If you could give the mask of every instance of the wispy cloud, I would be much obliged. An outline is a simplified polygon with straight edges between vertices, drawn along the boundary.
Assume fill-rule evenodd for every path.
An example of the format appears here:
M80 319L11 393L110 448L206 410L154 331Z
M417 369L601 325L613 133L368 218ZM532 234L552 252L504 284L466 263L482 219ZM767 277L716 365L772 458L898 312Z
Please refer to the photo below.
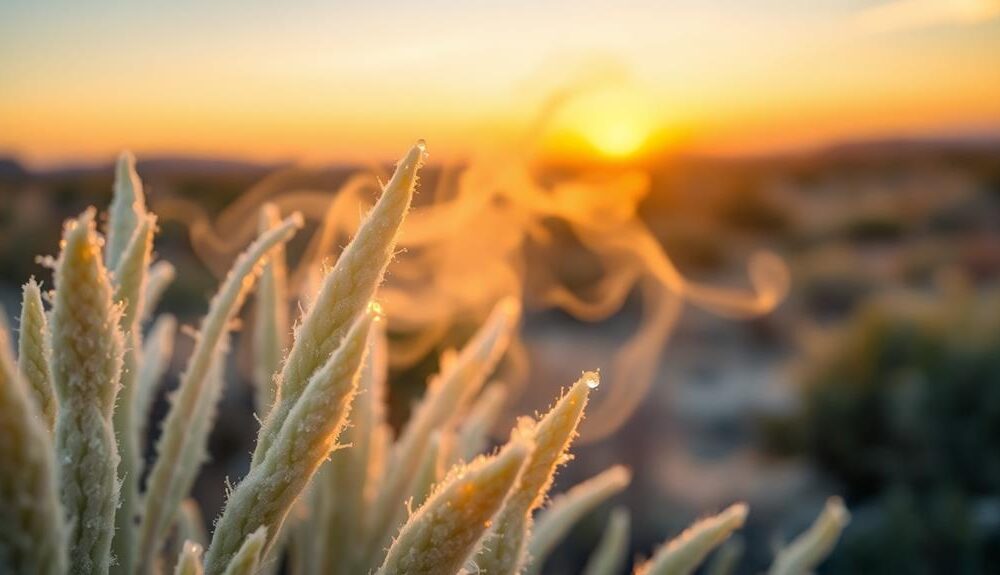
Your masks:
M874 33L921 29L944 25L969 25L984 22L1000 16L1000 0L893 0L863 10L857 14L857 23L863 30Z

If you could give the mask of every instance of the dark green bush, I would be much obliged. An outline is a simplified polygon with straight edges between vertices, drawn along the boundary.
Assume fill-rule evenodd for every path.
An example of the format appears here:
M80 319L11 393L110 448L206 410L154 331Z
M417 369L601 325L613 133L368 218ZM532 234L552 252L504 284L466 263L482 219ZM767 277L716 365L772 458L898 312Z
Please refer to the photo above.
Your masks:
M881 299L861 310L827 353L803 372L803 411L796 420L798 447L825 473L842 484L852 508L862 509L847 535L834 566L851 573L978 573L1000 562L1000 506L1000 314L996 298L970 297L934 302L902 297ZM779 447L788 451L787 437Z

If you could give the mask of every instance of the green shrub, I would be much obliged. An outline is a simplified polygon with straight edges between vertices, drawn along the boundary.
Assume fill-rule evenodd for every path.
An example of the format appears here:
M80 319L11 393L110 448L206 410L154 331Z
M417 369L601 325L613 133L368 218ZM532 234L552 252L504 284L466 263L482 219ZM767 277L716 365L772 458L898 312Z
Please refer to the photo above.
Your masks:
M781 441L784 451L794 444L842 486L858 516L833 564L845 572L980 573L999 560L1000 524L993 517L1000 492L1000 339L1000 301L994 296L957 296L947 301L897 294L870 302L853 319L828 350L805 370L802 381L803 411L794 424L774 425L785 436Z

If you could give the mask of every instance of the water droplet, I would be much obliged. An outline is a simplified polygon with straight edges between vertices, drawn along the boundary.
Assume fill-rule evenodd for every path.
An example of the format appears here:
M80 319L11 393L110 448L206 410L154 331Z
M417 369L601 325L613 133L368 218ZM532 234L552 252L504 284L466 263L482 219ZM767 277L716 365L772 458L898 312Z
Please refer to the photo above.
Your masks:
M373 317L373 321L381 321L385 316L384 311L380 303L374 301L370 301L368 305L368 310L372 313Z
M426 143L424 139L419 139L416 143L416 147L422 152L426 152Z
M600 382L599 374L595 372L587 372L584 376L585 384L591 389L595 389L599 386Z

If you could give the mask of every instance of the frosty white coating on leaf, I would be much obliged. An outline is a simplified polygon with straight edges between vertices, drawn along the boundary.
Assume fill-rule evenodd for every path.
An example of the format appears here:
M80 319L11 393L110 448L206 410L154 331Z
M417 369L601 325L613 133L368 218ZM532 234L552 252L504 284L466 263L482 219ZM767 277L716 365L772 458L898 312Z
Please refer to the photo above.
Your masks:
M284 363L277 386L277 396L259 435L251 466L260 464L313 373L320 368L343 337L355 317L367 307L393 255L399 229L409 208L417 178L417 172L423 161L425 152L422 144L417 144L401 161L379 200L359 229L355 237L339 257L332 271L327 275L311 308L295 331L293 345Z
M261 526L266 526L271 537L280 532L282 522L296 499L329 454L346 420L348 410L357 388L358 373L364 357L368 332L373 317L367 311L354 323L342 342L323 367L313 375L265 458L249 472L232 493L218 522L206 558L206 570L209 575L220 574L247 536Z
M624 568L628 557L630 529L630 515L627 509L619 506L612 511L599 544L588 559L583 575L616 575L624 572Z
M520 305L514 299L506 299L499 302L486 322L456 357L449 361L442 361L442 373L431 380L424 398L413 412L391 454L384 483L377 496L372 514L372 527L369 554L373 557L388 544L392 533L405 516L405 502L432 431L455 420L479 390L506 351L517 325L520 314Z
M565 493L554 498L549 506L537 517L528 547L528 563L525 573L540 573L545 560L551 552L566 535L579 519L606 500L625 489L631 480L631 473L623 466L614 466L575 486Z
M47 428L51 432L55 425L58 406L52 383L49 362L50 355L48 325L41 297L40 289L36 280L32 278L23 287L22 305L20 319L20 332L18 346L18 370L23 381L27 383L33 399Z
M136 519L139 505L138 480L141 469L141 450L138 425L135 419L135 396L140 359L141 335L139 328L145 285L145 279L151 256L156 217L152 215L141 214L138 226L120 258L112 278L115 289L114 300L121 308L120 326L125 338L125 348L116 410L112 416L121 459L118 471L119 482L121 486L120 504L116 514L116 531L112 548L116 561L112 568L113 573L130 574L134 566Z
M254 330L254 382L256 386L255 401L258 417L262 419L267 416L276 394L274 386L283 355L291 335L288 316L287 272L285 262L285 251L283 245L278 245L269 252L262 272L255 297ZM276 205L268 203L262 206L260 214L259 232L264 233L280 224L280 213Z
M574 437L588 400L592 381L597 381L598 375L592 371L584 374L559 400L551 410L537 422L522 422L516 433L529 437L533 440L535 448L526 463L521 479L498 514L490 531L482 543L475 562L486 574L505 575L519 573L527 562L526 545L531 529L533 510L540 505L549 489L558 465L565 462L565 453Z
M55 457L46 427L25 383L18 375L10 354L9 333L0 325L0 461L3 467L0 471L0 573L19 575L60 575L66 571L66 532L57 489Z
M520 439L511 442L497 455L490 458L478 458L468 465L454 469L423 506L411 516L393 542L384 562L378 571L378 575L427 575L458 572L518 477L531 448L529 441Z
M143 308L146 286L146 277L150 263L154 234L156 227L156 215L144 214L134 235L120 258L112 276L114 288L114 300L123 307L121 322L123 332L128 332L138 325Z
M385 320L373 321L368 343L368 356L362 371L356 407L352 417L353 426L347 435L355 449L361 454L361 460L365 466L368 479L374 482L381 469L371 469L379 465L372 460L385 455L375 453L377 449L374 440L373 434L377 434L380 427L387 425L386 394L388 371L388 343Z
M260 261L275 245L285 242L302 226L302 219L297 213L277 227L258 238L237 260L210 305L190 359L166 419L157 449L157 458L149 478L139 538L139 566L150 565L161 544L166 532L176 515L177 506L190 487L182 484L193 480L194 473L182 464L200 461L200 452L208 429L191 428L192 415L198 413L199 405L208 402L205 389L213 387L207 384L210 366L218 360L224 334L247 292L252 286L260 267ZM184 452L195 448L199 453L196 458Z
M255 575L261 560L265 544L267 540L267 527L264 525L248 536L239 550L229 563L223 575Z
M377 319L372 325L369 336L367 358L361 373L358 395L352 410L352 425L345 433L345 440L351 444L356 452L356 460L361 469L352 470L352 475L359 484L354 489L360 489L361 496L359 500L364 502L364 512L359 520L362 524L365 520L384 468L391 430L387 420L386 393L388 370L388 343L385 320Z
M829 555L850 519L850 515L839 497L832 497L827 502L823 511L811 527L779 552L769 572L770 575L801 575L810 573Z
M174 516L177 521L181 521L186 497L190 491L202 464L208 459L207 446L208 436L214 424L218 402L224 386L224 375L225 359L228 352L228 336L224 336L204 380L202 395L188 421L189 427L183 448L168 490L156 504L160 509L176 509ZM156 534L147 530L144 523L140 541L145 544L145 538ZM170 397L172 402L177 400L177 394ZM141 566L145 567L149 563L143 562Z
M112 201L109 211L108 242L105 257L106 266L110 269L115 269L133 236L136 229L145 213L145 198L141 181L135 171L135 157L129 152L122 152L117 161Z
M52 353L52 378L59 402L59 413L55 430L57 457L62 501L71 529L69 537L69 564L73 573L107 573L111 560L110 548L118 499L117 466L119 458L111 422L122 362L122 336L118 328L119 310L113 305L110 279L101 259L100 241L95 230L93 209L89 209L76 220L69 222L65 228L62 250L55 271L55 295L51 319Z
M177 575L200 575L203 573L202 562L203 549L201 545L195 542L189 541L185 541L177 561L174 573Z
M353 402L350 425L343 430L341 443L351 446L334 452L313 481L312 496L314 505L309 525L302 530L303 536L317 541L315 556L310 562L311 573L328 575L357 573L361 569L368 506L372 495L368 491L375 486L382 467L375 459L383 457L377 437L385 423L385 408L384 403L387 354L384 321L374 321L369 333L367 358L361 370L357 394Z
M636 575L686 575L691 573L701 565L707 556L736 530L744 525L748 510L746 504L735 504L718 515L704 519L696 523L655 553L648 562L636 569Z

